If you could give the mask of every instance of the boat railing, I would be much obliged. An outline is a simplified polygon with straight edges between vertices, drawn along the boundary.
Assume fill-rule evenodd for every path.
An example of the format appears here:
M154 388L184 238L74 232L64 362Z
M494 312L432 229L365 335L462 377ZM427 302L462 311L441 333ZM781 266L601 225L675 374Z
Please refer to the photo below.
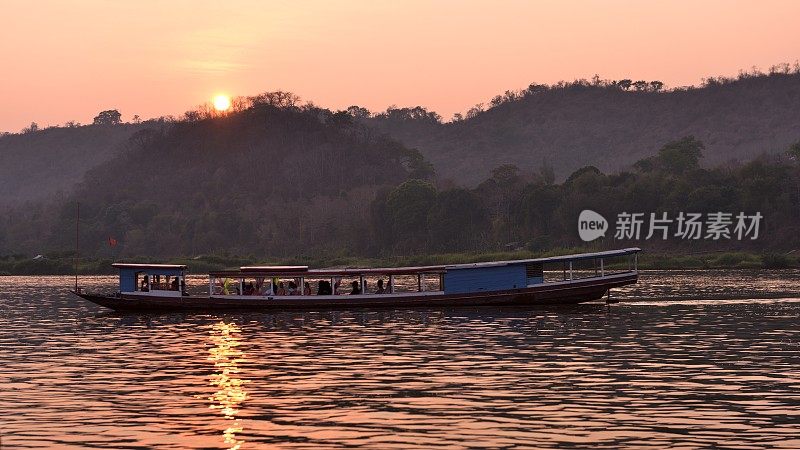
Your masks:
M559 282L576 280L590 278L607 277L627 273L638 273L638 252L615 255L606 255L594 257L583 257L572 260L565 260L543 264L543 282Z

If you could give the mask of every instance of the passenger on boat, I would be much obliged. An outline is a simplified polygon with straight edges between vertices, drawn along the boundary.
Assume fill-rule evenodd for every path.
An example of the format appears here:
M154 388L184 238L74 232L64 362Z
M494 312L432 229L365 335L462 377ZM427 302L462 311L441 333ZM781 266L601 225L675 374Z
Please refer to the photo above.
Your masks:
M311 293L311 289L309 281L304 283L303 295L312 295Z
M332 291L331 286L329 281L322 280L318 282L318 290L317 295L331 295Z
M254 295L256 292L253 282L252 281L248 283L250 284L244 286L244 295Z
M361 290L360 285L358 281L354 281L351 283L352 289L350 295L357 295L361 294Z
M148 292L149 290L149 276L145 274L140 285L140 291L143 292Z
M230 295L230 280L229 278L225 278L221 280L221 293L224 295Z
M180 290L179 289L179 282L178 277L176 277L172 280L171 285L171 290L176 291Z
M278 291L277 289L276 295L281 296L287 295L287 291L283 282L280 282L278 286Z
M297 285L294 281L289 281L288 285L289 285L288 291L288 295L300 295L300 292Z
M335 277L333 286L332 290L332 294L335 295L339 295L339 290L341 283L341 277Z
M271 282L265 282L262 287L261 294L261 295L265 296L269 296L274 295L274 293L273 286Z
M384 283L383 279L379 279L377 282L377 289L375 292L375 294L383 294L387 293L386 289L384 287Z

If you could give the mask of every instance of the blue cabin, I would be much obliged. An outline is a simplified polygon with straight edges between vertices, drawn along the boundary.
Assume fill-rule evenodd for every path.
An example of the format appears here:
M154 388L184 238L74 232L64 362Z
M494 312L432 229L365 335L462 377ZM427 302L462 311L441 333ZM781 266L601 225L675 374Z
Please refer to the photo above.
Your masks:
M574 265L579 262L592 262L593 276L601 276L605 275L604 260L609 259L631 256L631 270L636 270L638 248L629 248L625 249L523 260L503 261L446 266L446 271L444 275L444 290L445 294L458 293L467 293L510 290L525 288L534 285L544 283L544 264L555 264L561 266L564 281L573 280L573 273Z
M115 263L111 265L119 270L119 292L124 293L145 293L155 291L174 291L181 292L185 286L185 275L187 266L183 265L159 264L147 264Z
M495 263L497 262L486 263L467 264L448 266L444 278L444 290L446 294L483 292L518 289L543 282L543 271L541 263L508 262Z

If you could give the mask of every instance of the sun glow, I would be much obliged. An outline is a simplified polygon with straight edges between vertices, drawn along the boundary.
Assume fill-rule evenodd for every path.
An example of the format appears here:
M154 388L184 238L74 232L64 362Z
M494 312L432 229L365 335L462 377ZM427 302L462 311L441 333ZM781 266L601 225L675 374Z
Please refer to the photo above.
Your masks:
M220 112L225 111L229 109L231 105L231 100L229 96L222 94L215 96L212 101L215 109Z

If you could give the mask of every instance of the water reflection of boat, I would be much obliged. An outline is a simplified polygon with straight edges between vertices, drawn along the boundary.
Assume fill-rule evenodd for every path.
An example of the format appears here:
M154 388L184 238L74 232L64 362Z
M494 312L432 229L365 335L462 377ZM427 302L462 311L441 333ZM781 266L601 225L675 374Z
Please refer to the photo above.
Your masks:
M119 291L112 294L95 294L76 289L75 294L99 305L118 310L203 309L250 309L261 310L373 307L410 307L571 304L600 299L613 288L636 283L638 279L637 259L639 247L618 250L522 260L416 267L353 269L310 269L305 266L250 266L231 271L209 273L208 293L204 295L188 295L185 288L186 265L172 265L115 263L120 275Z
M244 358L243 352L239 349L240 341L240 329L233 323L220 322L213 325L210 331L210 337L214 346L209 349L209 360L214 363L215 371L210 377L210 385L218 389L209 399L210 403L209 407L220 411L225 419L230 424L223 431L224 442L230 450L238 450L245 441L237 438L237 433L241 433L243 428L237 417L239 406L248 396L243 388L245 381L239 377L240 369L238 365Z

